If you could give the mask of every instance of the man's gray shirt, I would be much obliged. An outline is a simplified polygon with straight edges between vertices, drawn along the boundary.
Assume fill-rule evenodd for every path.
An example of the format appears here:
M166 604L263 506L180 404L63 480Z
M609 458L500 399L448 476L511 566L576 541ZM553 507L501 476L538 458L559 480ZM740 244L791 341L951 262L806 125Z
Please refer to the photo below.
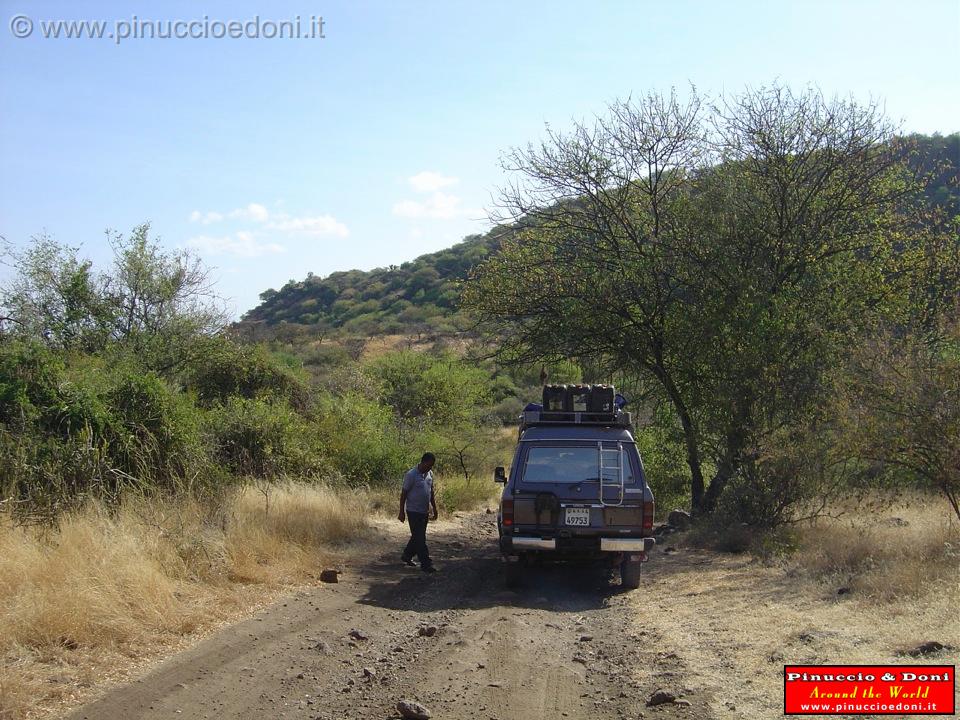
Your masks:
M406 494L406 512L428 513L433 484L432 471L422 474L416 465L405 474L402 489Z

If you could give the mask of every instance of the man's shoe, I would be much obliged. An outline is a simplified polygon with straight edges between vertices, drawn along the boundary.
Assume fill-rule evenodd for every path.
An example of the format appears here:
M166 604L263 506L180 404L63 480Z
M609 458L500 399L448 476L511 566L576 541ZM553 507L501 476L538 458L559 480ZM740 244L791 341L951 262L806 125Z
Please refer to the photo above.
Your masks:
M433 566L422 567L422 571L426 573L433 573L437 572L437 569Z
M402 556L401 559L407 566L414 567L416 566L416 564L412 559L408 558Z

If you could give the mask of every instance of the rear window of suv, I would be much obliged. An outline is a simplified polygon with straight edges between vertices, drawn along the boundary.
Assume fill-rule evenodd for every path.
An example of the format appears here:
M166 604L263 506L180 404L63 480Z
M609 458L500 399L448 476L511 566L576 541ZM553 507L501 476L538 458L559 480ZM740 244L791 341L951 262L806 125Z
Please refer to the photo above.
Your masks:
M599 480L598 453L596 445L588 446L548 446L537 445L528 448L521 481L529 483L577 483ZM633 483L634 479L633 469L628 451L624 450L622 457L624 479L626 483ZM616 446L605 447L604 466L613 465L616 461ZM616 480L618 476L616 469L606 468L603 472L604 480Z

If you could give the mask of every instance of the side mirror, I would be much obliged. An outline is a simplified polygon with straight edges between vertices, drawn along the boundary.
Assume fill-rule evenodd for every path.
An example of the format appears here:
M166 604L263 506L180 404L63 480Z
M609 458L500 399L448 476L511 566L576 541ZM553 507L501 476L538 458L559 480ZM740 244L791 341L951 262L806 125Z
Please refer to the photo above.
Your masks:
M507 478L505 473L505 469L502 465L495 468L494 474L494 478L495 482L500 483L507 483Z

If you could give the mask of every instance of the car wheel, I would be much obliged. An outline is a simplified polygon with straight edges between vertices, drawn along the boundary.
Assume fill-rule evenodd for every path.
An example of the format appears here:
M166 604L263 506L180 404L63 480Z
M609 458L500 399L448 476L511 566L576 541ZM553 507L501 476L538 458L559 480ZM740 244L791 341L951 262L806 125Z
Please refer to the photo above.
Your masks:
M637 589L640 583L642 563L639 559L633 560L634 556L629 555L625 555L621 563L621 583L622 587L630 589Z
M508 589L515 589L519 587L521 583L522 572L521 571L521 561L507 561L505 563L504 574L505 572L505 582Z

